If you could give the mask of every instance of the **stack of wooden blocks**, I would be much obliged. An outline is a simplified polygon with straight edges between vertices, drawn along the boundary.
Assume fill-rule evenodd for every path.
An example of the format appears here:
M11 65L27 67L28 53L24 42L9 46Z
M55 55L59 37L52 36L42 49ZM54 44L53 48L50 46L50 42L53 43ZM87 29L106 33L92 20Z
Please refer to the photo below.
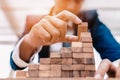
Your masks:
M70 46L69 48L63 47L60 51L60 53L51 53L50 58L40 58L40 64L29 64L28 67L28 72L18 71L17 70L17 75L18 77L23 76L31 78L39 78L37 77L42 78L42 77L47 78L70 78L79 77L77 78L82 77L93 77L95 73L95 66L93 50L92 44L92 40L90 32L88 32L88 25L87 23L83 23L79 25L78 26L78 35L79 41L77 42L72 42L71 48ZM19 75L22 74L23 74L24 72L24 75Z

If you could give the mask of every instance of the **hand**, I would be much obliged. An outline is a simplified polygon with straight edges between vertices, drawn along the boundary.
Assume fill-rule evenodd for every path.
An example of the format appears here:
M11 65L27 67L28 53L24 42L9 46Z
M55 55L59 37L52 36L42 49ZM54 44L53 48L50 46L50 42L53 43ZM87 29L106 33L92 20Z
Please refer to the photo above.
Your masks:
M108 75L108 77L120 77L120 65L118 68L113 65L112 62L111 62L107 59L103 59L105 60L102 60L96 72L95 78L99 79L104 78L105 73L109 74Z
M80 24L82 21L75 15L67 11L62 11L62 12L54 16L47 16L45 17L32 27L31 31L27 34L25 38L26 40L31 46L38 47L42 45L48 45L58 42L68 42L77 41L78 39L78 37L76 36L70 35L66 35L67 29L67 21L69 21L69 20L73 22L73 23Z

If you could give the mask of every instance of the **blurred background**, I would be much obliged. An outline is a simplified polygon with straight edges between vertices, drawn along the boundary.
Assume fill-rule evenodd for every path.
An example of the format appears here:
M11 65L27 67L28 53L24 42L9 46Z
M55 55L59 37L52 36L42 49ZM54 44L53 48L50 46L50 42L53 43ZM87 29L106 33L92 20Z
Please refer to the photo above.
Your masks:
M26 15L37 14L48 14L50 9L54 3L54 0L0 0L0 78L2 78L9 77L10 69L9 61L10 53L14 47L14 46L17 41L19 37L22 33L24 29L26 17ZM120 43L120 0L85 0L85 2L83 8L84 9L97 9L98 11L99 17L104 24L106 24L111 31L117 41ZM95 55L96 64L98 64L100 60L98 53L97 55L95 50Z

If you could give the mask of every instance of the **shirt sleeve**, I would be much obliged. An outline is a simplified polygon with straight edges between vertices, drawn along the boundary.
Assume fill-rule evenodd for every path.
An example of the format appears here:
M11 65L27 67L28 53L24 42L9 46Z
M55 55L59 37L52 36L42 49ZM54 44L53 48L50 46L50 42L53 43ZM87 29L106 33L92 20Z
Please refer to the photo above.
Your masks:
M120 45L114 38L110 31L107 27L107 26L102 23L97 16L95 20L94 18L94 23L90 30L91 32L92 37L93 41L93 45L98 52L99 52L102 59L106 59L106 58L113 62L114 61L120 59Z
M19 49L20 45L24 38L24 36L17 44L11 54L10 59L10 64L13 70L20 70L26 68L29 63L31 63L32 63L32 62L34 58L36 53L37 54L40 50L41 52L42 46L33 54L29 61L30 62L28 63L22 60L19 55L20 54Z

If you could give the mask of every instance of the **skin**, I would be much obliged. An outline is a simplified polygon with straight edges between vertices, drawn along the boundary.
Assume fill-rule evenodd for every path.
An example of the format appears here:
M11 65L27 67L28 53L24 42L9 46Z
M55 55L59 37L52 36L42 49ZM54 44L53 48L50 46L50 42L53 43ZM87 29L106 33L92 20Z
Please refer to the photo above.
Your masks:
M120 78L120 63L118 67L115 67L112 63L112 62L107 59L103 59L105 60L102 60L96 72L95 78L99 79L104 78L106 72L108 76L108 77L112 77L113 79L113 77Z

